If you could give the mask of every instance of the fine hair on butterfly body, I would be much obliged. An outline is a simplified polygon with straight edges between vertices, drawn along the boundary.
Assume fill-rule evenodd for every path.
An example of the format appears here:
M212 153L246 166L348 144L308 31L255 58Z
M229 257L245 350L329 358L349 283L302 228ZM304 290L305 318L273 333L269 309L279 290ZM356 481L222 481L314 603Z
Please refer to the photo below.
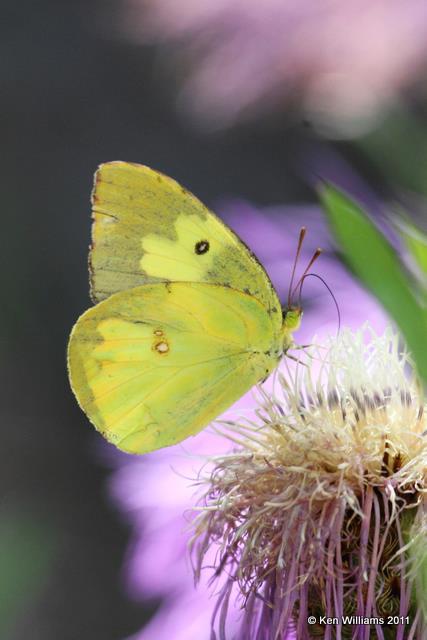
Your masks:
M130 453L144 453L177 443L202 429L252 387L269 375L292 344L292 333L298 329L302 313L300 305L293 304L293 297L319 252L315 254L297 284L292 286L305 229L301 230L286 307L282 308L275 289L261 264L236 234L211 212L193 195L169 177L142 165L116 161L101 165L96 172L92 200L92 244L89 258L91 293L95 306L83 313L72 329L68 347L68 367L71 386L79 404L99 432L119 448Z

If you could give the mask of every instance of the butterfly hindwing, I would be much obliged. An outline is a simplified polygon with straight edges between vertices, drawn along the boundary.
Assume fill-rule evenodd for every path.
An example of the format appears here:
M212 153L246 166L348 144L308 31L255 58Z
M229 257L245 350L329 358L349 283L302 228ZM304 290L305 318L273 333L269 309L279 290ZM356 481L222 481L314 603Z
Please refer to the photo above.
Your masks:
M69 345L69 368L71 384L81 406L100 432L119 448L132 453L142 453L173 444L197 432L223 411L276 366L281 348L280 341L281 315L269 313L265 306L252 296L233 289L211 284L178 282L148 284L114 294L82 315L73 329Z
M268 310L280 308L280 303L268 277L263 268L242 241L194 196L170 178L145 166L123 162L112 162L101 165L95 175L95 184L92 196L93 212L92 246L90 257L92 298L96 303L119 291L132 288L142 284L165 281L202 282L218 284L248 293L261 301Z

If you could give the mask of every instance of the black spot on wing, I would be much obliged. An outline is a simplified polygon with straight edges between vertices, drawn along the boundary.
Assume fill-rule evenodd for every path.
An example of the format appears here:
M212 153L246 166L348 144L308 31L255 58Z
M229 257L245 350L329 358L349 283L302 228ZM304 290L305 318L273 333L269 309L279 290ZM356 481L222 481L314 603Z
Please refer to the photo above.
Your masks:
M196 242L194 250L197 255L201 255L206 253L209 251L210 245L208 241L206 240L201 240L197 242Z

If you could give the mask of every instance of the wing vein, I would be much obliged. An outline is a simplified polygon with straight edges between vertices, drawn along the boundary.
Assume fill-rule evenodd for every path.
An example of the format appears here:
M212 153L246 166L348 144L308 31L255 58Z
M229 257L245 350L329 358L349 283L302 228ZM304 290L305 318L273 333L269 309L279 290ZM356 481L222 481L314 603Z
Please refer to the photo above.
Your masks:
M216 358L212 358L182 366L172 365L162 365L162 369L178 369L177 373L193 367L228 358L235 358L248 352L246 351L229 354L223 356L219 356ZM99 400L106 397L123 386L135 380L140 376L150 373L154 370L159 369L159 367L155 365L149 369L145 369L132 376L114 387L111 388L101 394L96 396L94 403ZM144 401L147 396L144 396L140 402ZM166 382L171 378L167 378L165 382Z
M233 373L244 364L244 362L237 364L218 378L217 378L204 388L210 390L212 386L216 386L220 382ZM140 426L137 426L128 433L118 440L118 444L140 429ZM131 409L123 415L120 419L128 415L142 404L148 396L139 402ZM171 381L174 376L171 376L166 380L165 384ZM158 391L155 388L151 393ZM113 423L116 424L117 420Z

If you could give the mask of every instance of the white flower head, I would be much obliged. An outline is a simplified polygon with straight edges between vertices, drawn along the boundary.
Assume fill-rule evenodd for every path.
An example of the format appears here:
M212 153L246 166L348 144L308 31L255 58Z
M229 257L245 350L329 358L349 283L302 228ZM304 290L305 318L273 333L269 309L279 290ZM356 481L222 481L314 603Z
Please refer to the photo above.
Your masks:
M226 637L224 624L229 600L237 585L243 609L241 638L282 638L294 627L299 640L313 637L370 638L426 638L422 612L416 608L409 553L412 531L425 536L424 506L427 487L427 429L423 394L397 335L390 330L378 337L366 326L356 334L346 330L324 347L311 347L311 365L298 367L284 376L280 374L277 393L262 392L257 424L250 422L227 424L227 435L239 446L233 453L213 459L213 470L203 482L205 489L202 511L196 519L193 543L198 577L208 550L216 549L216 577L225 576L219 599L221 637ZM323 617L337 618L331 627L322 622ZM308 616L315 616L316 625L307 625ZM393 625L387 624L388 616L395 616Z

